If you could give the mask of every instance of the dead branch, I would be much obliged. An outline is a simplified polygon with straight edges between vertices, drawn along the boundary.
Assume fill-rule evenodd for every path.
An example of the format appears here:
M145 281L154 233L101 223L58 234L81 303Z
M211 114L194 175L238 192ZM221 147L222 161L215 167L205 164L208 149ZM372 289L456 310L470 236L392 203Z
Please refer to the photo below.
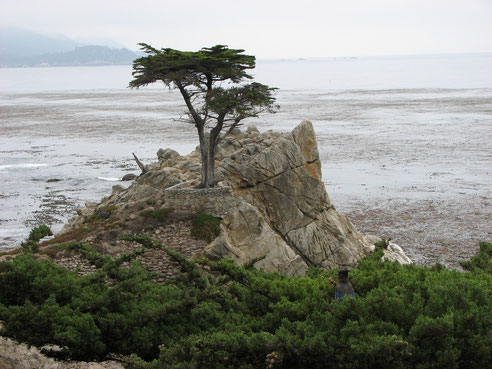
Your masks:
M132 154L137 164L141 170L142 171L141 174L142 175L148 172L147 171L147 170L145 166L138 158L133 152Z

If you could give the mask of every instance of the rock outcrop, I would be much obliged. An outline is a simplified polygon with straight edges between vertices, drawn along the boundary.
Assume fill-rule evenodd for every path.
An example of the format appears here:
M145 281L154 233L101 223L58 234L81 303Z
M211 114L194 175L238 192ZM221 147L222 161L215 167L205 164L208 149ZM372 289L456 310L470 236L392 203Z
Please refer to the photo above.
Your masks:
M280 235L273 230L255 207L245 202L243 202L233 213L223 219L221 226L221 234L209 245L205 249L204 254L211 259L228 258L234 259L238 264L244 264L254 258L265 257L254 265L257 267L269 271L273 271L289 275L297 275L304 274L307 270L308 266L301 256L295 253L283 239Z
M318 266L326 269L355 267L359 260L371 252L369 245L345 216L337 212L331 203L321 178L321 166L315 133L311 122L305 120L291 132L283 134L273 139L269 138L257 143L253 142L245 145L242 149L223 159L218 167L219 177L230 184L235 192L256 208L270 226L291 249L294 253L303 259L307 266ZM211 254L214 243L207 248L207 252ZM223 232L228 233L227 228L223 226Z
M69 362L57 361L44 355L35 347L30 347L25 344L18 343L8 338L0 336L0 369L123 369L122 365L114 361L97 362Z
M374 247L357 231L347 217L337 212L331 202L321 179L321 166L315 133L311 122L305 120L291 132L285 133L271 132L260 133L252 127L245 132L235 131L224 139L218 148L216 168L216 177L220 183L215 189L199 190L195 188L200 182L200 157L198 149L186 157L170 149L158 151L158 162L146 166L146 173L141 175L126 190L120 186L113 188L113 193L99 204L90 204L84 209L78 211L79 216L71 221L62 231L67 233L109 212L113 219L133 220L138 209L152 210L170 206L181 212L195 212L198 208L222 218L221 235L207 246L200 254L213 258L223 257L232 258L238 263L243 263L257 257L266 256L255 265L267 271L274 271L292 275L304 274L309 266L318 266L326 269L355 267L359 260L373 251ZM393 247L384 251L391 260L408 260L400 247Z
M402 248L398 245L388 240L386 243L384 250L384 254L382 258L383 260L392 261L396 261L402 265L411 264L412 260L405 254ZM373 235L366 235L365 237L366 241L373 245L382 240L381 238Z

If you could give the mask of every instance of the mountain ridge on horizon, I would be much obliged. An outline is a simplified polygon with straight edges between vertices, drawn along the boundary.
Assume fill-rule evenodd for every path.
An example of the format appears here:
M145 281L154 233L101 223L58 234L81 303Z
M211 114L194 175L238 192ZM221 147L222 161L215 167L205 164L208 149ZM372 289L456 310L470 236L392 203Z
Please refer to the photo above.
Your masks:
M130 65L137 58L144 55L141 51L126 48L119 42L102 38L76 41L60 33L44 33L21 28L5 27L0 27L0 67L28 67L51 66L88 66L111 65ZM424 53L412 54L363 55L313 56L283 57L267 57L257 56L257 60L263 62L276 61L307 61L312 62L330 60L374 60L387 58L396 59L406 58L439 57L467 55L487 56L492 55L492 52L467 52L465 53L444 53L428 54Z
M12 28L0 28L0 67L27 67L50 66L78 66L101 65L122 65L131 64L139 55L138 53L125 48L115 48L108 45L118 43L110 41L105 44L85 44L71 39L63 35L45 34L24 29Z

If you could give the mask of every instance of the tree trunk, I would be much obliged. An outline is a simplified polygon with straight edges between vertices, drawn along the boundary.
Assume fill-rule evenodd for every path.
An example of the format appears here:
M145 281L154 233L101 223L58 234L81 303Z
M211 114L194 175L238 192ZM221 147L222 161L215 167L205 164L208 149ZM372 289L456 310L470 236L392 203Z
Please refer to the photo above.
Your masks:
M199 187L207 187L208 180L208 176L209 174L207 166L208 160L208 146L203 127L201 127L197 126L197 128L199 139L201 159L202 166L201 167L201 186Z
M182 82L178 80L174 81L176 85L180 91L184 99L190 113L193 122L194 122L198 132L200 148L202 166L201 175L201 187L206 187L208 182L207 159L208 155L207 144L207 140L204 133L205 127L206 122L194 108L189 94Z
M214 187L215 183L215 159L217 146L219 141L220 133L222 129L223 125L223 120L226 114L220 114L218 119L217 124L210 132L208 143L207 168L207 174L208 178L206 185L207 188Z
M207 159L207 181L206 188L214 187L215 183L215 158L216 144L212 138L210 138L209 143Z

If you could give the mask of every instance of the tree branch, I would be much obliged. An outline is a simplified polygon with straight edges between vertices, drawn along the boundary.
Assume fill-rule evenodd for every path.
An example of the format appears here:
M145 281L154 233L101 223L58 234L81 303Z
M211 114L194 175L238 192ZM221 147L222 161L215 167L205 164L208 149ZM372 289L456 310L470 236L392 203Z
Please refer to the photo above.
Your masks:
M145 166L138 158L134 153L132 153L137 164L141 170L141 175L145 174L146 172L147 174L147 170Z
M247 117L237 117L234 119L234 123L229 126L225 126L229 128L227 130L221 137L220 135L217 139L217 144L221 142L221 140L228 136L232 131L235 127L236 128L241 125L240 121Z
M182 95L184 100L191 115L197 126L203 126L204 122L200 116L196 111L190 99L190 97L187 91L183 86L180 81L175 82Z

